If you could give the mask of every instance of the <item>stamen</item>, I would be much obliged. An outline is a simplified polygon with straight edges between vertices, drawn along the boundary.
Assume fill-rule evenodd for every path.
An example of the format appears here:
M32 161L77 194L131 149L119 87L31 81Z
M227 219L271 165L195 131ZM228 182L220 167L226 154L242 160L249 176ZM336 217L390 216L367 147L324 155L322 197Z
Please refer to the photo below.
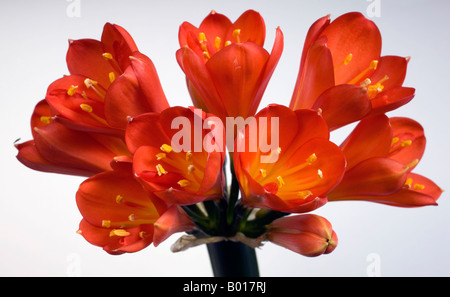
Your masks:
M264 178L267 176L267 171L264 169L260 169L261 176Z
M135 218L135 214L130 214L128 217L129 221L133 221L137 218Z
M163 152L168 153L172 152L172 150L173 150L171 146L166 144L163 144L160 148Z
M317 160L318 157L317 157L315 153L311 154L306 160L306 161L308 164L309 165L310 165Z
M407 147L412 145L412 140L404 140L401 142L401 146L403 147Z
M87 88L92 88L97 94L99 96L103 99L105 98L105 93L102 92L97 88L98 82L90 79L88 78L87 77L84 81L85 84Z
M121 204L122 203L124 198L123 197L123 196L119 194L118 196L117 194L115 201L116 199L116 203Z
M157 160L160 160L166 158L166 154L164 153L158 153L156 156Z
M399 138L397 137L393 137L391 144L391 146L395 144L399 141Z
M177 182L180 186L181 187L185 187L191 184L190 183L188 180L184 179L182 180L181 180Z
M164 174L164 175L168 173L162 166L161 164L157 164L156 167L158 175L160 176Z
M215 46L216 50L219 50L220 48L221 42L221 38L217 36L215 39L214 44L214 48Z
M112 84L115 80L116 78L116 77L114 72L110 72L108 76L109 76L109 79Z
M109 228L111 225L111 221L109 220L102 220L102 227Z
M371 84L371 80L368 78L367 78L359 85L362 87L366 87Z
M355 84L361 80L370 70L374 70L377 68L378 62L377 60L372 60L370 63L369 67L364 70L359 74L347 83L350 84Z
M347 55L347 56L344 61L343 64L346 66L349 64L352 59L353 55L351 54Z
M231 43L231 41L226 41L224 45L226 47L230 45Z
M210 60L210 56L208 52L208 51L204 51L203 53L203 57L208 60L209 58Z
M132 234L127 231L123 229L112 229L110 233L110 237L117 236L123 237L128 236Z
M194 165L189 165L188 168L187 167L189 173L193 172L194 170L195 172L195 168Z
M237 39L236 40L237 43L241 43L240 38L240 31L242 30L238 29L235 29L234 31L233 29L232 36Z
M68 89L67 93L69 96L73 96L74 95L76 90L78 87L79 86L75 86L73 85Z
M413 167L417 165L419 161L419 159L416 159L411 162L407 164L406 165L407 168L405 169L407 170L411 168L412 167Z
M305 199L312 195L312 192L309 190L305 190L303 191L299 191L297 194L297 196L303 199Z
M415 184L413 188L415 189L413 190L422 190L426 187L422 184Z
M112 60L113 58L112 54L110 53L106 53L108 52L102 54L102 56L107 60Z
M80 108L84 111L86 112L92 117L99 122L107 126L108 126L108 124L105 119L104 119L100 117L94 113L93 112L93 107L88 104L86 104L82 103L81 105L80 103Z
M186 151L186 161L191 162L192 162L193 156L192 152L188 151L187 153Z
M323 172L319 169L318 168L317 173L319 179L323 179Z
M51 116L41 116L40 119L41 122L45 124L50 124L51 120Z
M284 184L285 186L285 183L282 177L280 176L278 176L277 179L278 183L278 187L281 188Z
M407 187L405 188L410 189L412 187L413 179L411 178L407 178L407 180L405 182L404 187Z

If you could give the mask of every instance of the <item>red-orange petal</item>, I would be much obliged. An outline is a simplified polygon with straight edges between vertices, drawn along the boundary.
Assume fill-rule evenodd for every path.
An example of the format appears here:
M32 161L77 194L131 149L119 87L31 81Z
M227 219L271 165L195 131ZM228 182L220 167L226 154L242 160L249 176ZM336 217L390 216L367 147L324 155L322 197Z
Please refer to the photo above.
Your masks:
M223 118L226 116L235 117L241 116L245 118L249 116L249 112L255 100L260 100L256 97L260 84L260 78L263 72L269 57L268 52L263 48L252 43L247 42L242 44L232 44L226 47L217 53L206 63L206 67L211 77L211 79L221 99L227 114L217 114ZM210 112L213 109L209 108Z
M372 106L372 110L370 115L382 114L393 110L406 104L414 98L415 94L415 89L407 87L397 87L384 92L379 93L375 98L371 99Z
M407 167L399 162L386 158L373 158L362 161L351 169L346 172L342 180L336 188L328 194L328 201L341 200L352 200L352 197L369 196L379 196L388 195L396 192L405 184L407 172Z
M407 65L409 61L409 58L407 58L396 56L384 56L380 58L377 68L373 74L370 78L372 84L376 84L378 81L383 80L383 91L387 91L397 87L401 87L404 81L406 74L407 69ZM384 80L387 75L388 80Z
M338 128L361 119L371 111L371 103L366 91L363 87L355 85L345 84L331 87L320 95L315 102L312 108L317 110L320 108L322 114L328 125L330 130L334 130Z
M113 72L118 75L113 66L103 56L104 51L102 43L100 41L91 39L81 39L79 40L70 40L66 58L67 64L70 74L75 75L81 75L96 81L106 88L110 85L108 73Z
M326 44L327 40L323 37L314 42L308 50L302 65L302 72L299 73L293 95L290 104L290 108L295 110L305 108L312 108L317 98L326 90L335 84L334 78L333 61L331 53Z
M321 35L328 38L327 45L331 52L333 57L333 61L335 69L335 76L336 84L344 84L349 82L356 77L367 68L373 60L379 60L381 51L381 35L376 25L372 21L367 19L360 12L350 12L339 17L330 23L323 31ZM351 61L348 65L340 67L349 54L354 55Z
M393 136L395 140L389 153L388 157L401 163L406 165L416 160L420 160L422 157L425 150L426 140L423 127L416 121L409 118L401 117L394 117L389 119L391 125L393 130ZM416 166L410 166L409 172L410 171Z
M387 116L383 115L379 115L379 116L363 119L354 129L351 133L340 146L347 160L347 171L364 160L375 157L386 157L391 149L392 135L392 130Z
M195 226L191 218L177 205L173 205L165 212L161 216L154 225L154 230L153 243L155 247L175 233L188 231L193 229Z
M247 10L233 23L229 29L225 40L229 40L233 43L237 41L233 36L233 32L236 28L240 30L240 42L251 42L262 47L264 45L266 30L264 20L261 15L257 12L253 10Z
M110 53L115 59L120 66L122 71L124 71L130 62L128 58L134 52L138 51L137 45L135 43L131 35L122 27L116 24L106 23L104 26L101 38L104 53ZM110 63L114 63L111 60Z

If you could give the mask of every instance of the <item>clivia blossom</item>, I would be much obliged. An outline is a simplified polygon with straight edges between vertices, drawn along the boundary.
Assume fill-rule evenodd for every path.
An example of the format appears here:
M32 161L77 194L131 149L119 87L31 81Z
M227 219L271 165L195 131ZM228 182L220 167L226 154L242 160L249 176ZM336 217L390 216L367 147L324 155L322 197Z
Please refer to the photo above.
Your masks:
M131 36L120 26L107 23L104 28L101 40L86 39L74 40L69 40L69 47L66 60L70 75L57 80L49 86L46 99L55 111L54 119L74 129L123 136L124 131L127 124L127 117L147 112L159 112L169 107L168 103L160 84L156 70L151 60L146 56L139 52Z
M246 118L255 114L267 85L281 55L283 48L283 35L281 30L277 27L272 53L267 52L263 47L265 39L265 24L260 14L252 10L245 11L233 24L226 16L213 11L205 18L198 28L185 21L180 27L179 34L180 49L176 53L177 60L186 76L188 88L193 102L195 106L216 115L224 121L226 117L241 117Z
M299 73L290 104L291 109L311 108L316 109L321 109L324 117L332 130L352 122L359 120L368 115L382 114L397 108L409 102L414 97L415 89L402 86L410 57L388 56L381 56L381 35L376 25L358 12L351 12L341 16L330 23L330 17L328 16L319 19L310 28L306 38L301 59Z
M326 195L342 178L345 168L346 161L340 149L333 143L329 141L329 133L327 125L323 119L317 112L310 110L301 110L293 111L286 107L279 105L271 105L259 112L255 117L259 140L264 139L262 143L271 143L276 135L271 135L271 130L262 133L258 132L264 127L256 120L263 116L268 119L267 127L273 125L273 118L279 119L279 147L269 152L267 157L274 159L265 164L261 163L260 155L266 153L261 151L261 146L255 151L251 151L249 142L252 125L248 125L244 132L238 136L234 156L234 167L242 192L242 202L253 207L264 208L285 212L304 212L311 211L325 204L327 200Z
M306 37L296 84L289 108L274 103L258 111L260 101L282 53L284 42L282 30L277 28L271 53L264 49L266 33L264 20L257 11L247 10L234 22L213 10L197 27L185 21L179 28L177 61L186 78L187 86L194 107L169 106L152 61L138 49L129 33L119 25L105 24L100 40L88 39L70 40L66 59L69 74L51 83L44 99L38 102L31 117L32 140L16 144L18 161L35 170L89 177L79 185L75 201L82 216L78 231L88 242L114 255L137 252L151 245L157 246L177 232L186 232L171 248L177 252L206 242L215 275L232 276L258 276L255 248L268 241L309 257L328 254L336 248L338 240L330 221L311 212L333 201L360 200L402 207L416 207L436 204L443 190L429 179L413 172L423 155L426 143L422 126L414 120L404 117L389 117L384 114L408 102L414 97L414 89L402 86L409 58L381 55L381 35L375 24L357 12L347 13L330 22L329 16L321 18L312 25ZM339 147L329 139L331 131L353 122L359 122Z
M411 172L419 162L424 152L426 140L422 126L412 119L399 117L389 118L384 115L379 115L361 121L345 141L341 145L342 150L346 157L348 163L345 174L341 182L328 196L329 201L352 200L361 200L382 203L395 206L408 207L413 207L429 205L435 205L442 191L436 184L427 178Z

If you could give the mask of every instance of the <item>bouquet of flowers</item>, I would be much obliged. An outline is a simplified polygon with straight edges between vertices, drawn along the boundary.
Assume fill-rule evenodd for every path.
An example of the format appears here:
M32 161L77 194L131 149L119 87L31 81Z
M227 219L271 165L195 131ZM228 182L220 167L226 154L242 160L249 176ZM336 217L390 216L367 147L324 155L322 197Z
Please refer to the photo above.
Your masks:
M403 85L410 57L381 56L381 35L376 25L358 12L347 13L331 21L328 15L312 24L305 38L297 80L289 107L274 103L262 108L258 105L282 54L284 37L281 28L276 28L274 42L270 53L264 46L266 31L264 20L258 12L248 9L234 22L213 10L197 27L187 22L180 24L178 37L180 46L175 58L184 74L193 106L169 106L152 60L140 51L129 33L118 25L106 23L100 40L88 39L70 40L67 55L68 75L56 80L49 86L44 100L38 102L31 117L32 140L16 144L18 160L29 168L45 172L83 176L87 178L76 192L76 202L82 217L78 231L88 242L114 255L137 252L152 244L157 246L175 233L184 233L171 247L175 252L206 243L215 276L259 276L254 249L268 241L309 257L331 253L339 242L329 220L310 212L332 201L361 200L401 207L417 207L435 204L443 191L430 179L413 172L424 152L426 141L422 125L407 117L389 117L385 114L407 103L414 97L415 89ZM351 123L357 124L342 144L330 142L330 133Z

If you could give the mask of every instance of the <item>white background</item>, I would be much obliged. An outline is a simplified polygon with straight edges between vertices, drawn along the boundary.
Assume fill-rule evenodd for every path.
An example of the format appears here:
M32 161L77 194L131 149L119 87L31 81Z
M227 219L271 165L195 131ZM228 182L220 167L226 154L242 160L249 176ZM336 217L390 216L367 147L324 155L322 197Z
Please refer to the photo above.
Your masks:
M364 0L334 0L220 1L144 1L86 0L8 1L2 0L0 6L0 105L1 149L0 182L0 276L212 276L206 247L202 246L177 254L170 253L170 246L178 236L173 236L157 248L151 247L134 254L112 256L86 242L76 231L81 218L75 203L75 193L82 178L37 172L27 168L17 161L13 144L16 139L28 140L31 136L29 120L35 104L44 97L48 84L67 73L65 57L69 39L92 38L99 40L105 21L119 24L129 31L141 51L154 61L170 104L188 106L190 102L185 86L184 76L175 59L175 52L178 48L178 27L185 20L197 26L212 9L224 14L233 21L247 9L256 9L265 18L267 30L266 48L271 51L276 27L280 25L285 37L285 49L263 99L261 107L273 102L288 105L293 91L305 34L312 22L329 13L332 19L348 11L359 11L368 16L367 9L371 2ZM363 202L331 202L315 212L329 219L339 237L339 246L332 254L314 258L306 258L269 243L257 251L261 276L366 276L374 273L383 276L450 276L449 237L450 207L448 192L444 192L437 207L410 209L397 208ZM448 128L449 124L449 91L450 5L448 1L402 0L392 1L380 0L380 17L372 17L383 35L383 54L411 56L405 86L416 87L416 98L410 103L388 115L412 117L424 126L428 142L424 157L415 171L432 179L444 189L449 190ZM67 13L68 5L78 5L80 15L71 17ZM344 135L335 133L332 138L339 142Z

